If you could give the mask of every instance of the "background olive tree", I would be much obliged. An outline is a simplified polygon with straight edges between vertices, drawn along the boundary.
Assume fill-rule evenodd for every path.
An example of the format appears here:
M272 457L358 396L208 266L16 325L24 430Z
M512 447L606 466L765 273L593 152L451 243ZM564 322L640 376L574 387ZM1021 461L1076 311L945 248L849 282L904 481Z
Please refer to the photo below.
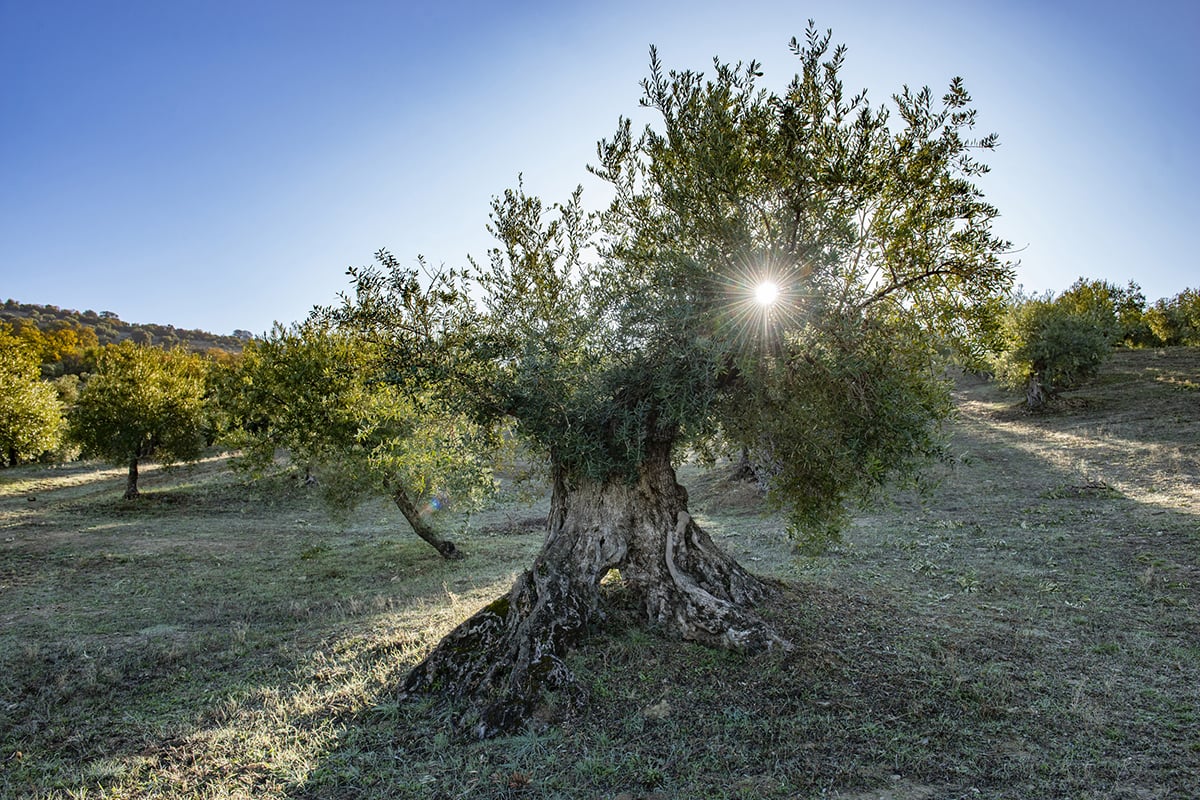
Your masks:
M993 361L997 381L1013 390L1024 391L1026 407L1031 410L1039 409L1062 391L1076 386L1093 377L1100 366L1110 356L1112 339L1117 335L1114 313L1099 313L1095 306L1080 305L1077 295L1066 294L1056 299L1050 294L1039 297L1016 295L1009 306L1003 327L1005 348Z
M206 394L206 362L199 356L180 350L169 351L125 342L101 348L97 356L96 369L82 385L76 403L69 413L69 437L80 446L83 456L100 458L117 465L128 466L128 477L124 497L129 500L138 496L138 468L143 459L154 458L165 465L198 459L204 450L207 421Z
M229 425L222 441L240 451L236 459L243 468L260 471L274 467L278 451L285 451L293 464L314 475L326 500L334 509L349 510L366 496L388 496L417 534L446 558L460 558L461 550L434 530L425 513L433 506L451 503L460 508L472 508L486 497L494 486L488 460L494 441L485 430L435 404L421 386L388 381L378 344L314 320L288 328L277 326L265 337L247 342L241 358L225 373L218 393Z

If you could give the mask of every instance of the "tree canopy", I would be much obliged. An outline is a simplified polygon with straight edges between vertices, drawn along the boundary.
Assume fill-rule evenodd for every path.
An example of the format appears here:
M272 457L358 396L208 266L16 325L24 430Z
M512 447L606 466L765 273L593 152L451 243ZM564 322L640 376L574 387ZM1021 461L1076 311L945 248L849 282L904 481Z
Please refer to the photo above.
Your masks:
M197 459L202 454L207 419L205 401L205 362L199 357L180 350L170 351L124 343L103 348L99 352L96 369L80 390L78 400L69 413L69 435L81 448L84 456L101 458L115 464L130 467L125 496L128 500L138 495L138 464L143 459L154 457L164 464Z
M378 267L354 272L355 296L343 312L409 340L397 365L437 359L452 363L441 384L452 401L481 417L511 417L531 445L571 474L595 479L634 474L652 444L666 441L681 451L728 443L746 446L774 467L773 496L790 509L800 531L838 517L845 501L912 467L937 449L933 424L950 410L937 358L953 347L976 355L995 328L998 303L1012 280L1004 243L990 231L996 212L973 181L988 170L975 154L995 147L996 137L969 138L976 115L962 81L955 79L939 103L928 89L897 93L894 112L846 92L839 77L846 51L810 27L804 40L791 43L802 70L781 94L759 89L760 65L714 63L714 73L666 72L654 50L642 102L660 118L637 134L627 117L597 148L598 163L590 169L615 192L611 206L597 215L585 212L579 191L564 203L547 205L518 186L494 200L490 228L499 242L484 264L445 279L438 313L410 307L415 274L384 253ZM780 289L771 307L755 303L754 288L768 280ZM467 277L483 292L483 309L470 307ZM433 329L419 315L443 319Z
M1057 298L1057 303L1071 313L1092 319L1104 332L1111 344L1124 344L1130 346L1143 346L1155 343L1155 337L1145 317L1146 310L1146 298L1137 282L1130 281L1123 287L1108 281L1081 277Z
M231 420L223 440L242 451L239 460L245 468L263 470L275 464L276 449L287 450L292 462L319 471L322 491L333 508L351 509L364 495L383 494L392 499L418 534L447 558L460 555L454 544L437 536L421 512L433 503L452 502L463 509L473 507L493 486L487 457L493 444L486 431L428 401L427 391L407 381L388 381L378 344L314 320L290 328L278 326L263 339L248 341L240 360L227 369L219 393L222 407Z
M846 92L839 76L847 52L811 25L802 40L792 42L799 74L780 92L760 88L760 65L714 63L711 73L666 71L653 48L641 103L656 119L638 132L627 117L598 145L592 172L610 186L613 200L601 212L588 212L578 191L562 203L548 205L519 186L494 199L490 227L498 243L484 262L441 273L430 286L385 252L374 267L351 271L354 291L332 316L382 345L395 380L408 374L479 423L506 423L551 464L554 490L544 550L509 592L457 628L407 677L406 692L442 691L474 698L480 711L474 730L483 736L520 726L548 688L575 703L579 690L561 657L594 617L601 578L614 568L649 624L700 643L741 650L788 645L752 610L771 590L722 553L689 514L687 492L676 481L672 462L686 453L744 448L769 468L771 497L789 511L797 535L820 539L837 529L848 503L917 468L940 448L938 424L951 410L943 363L952 352L976 358L997 331L997 315L1012 279L1004 242L990 228L997 214L976 183L988 170L978 156L997 146L995 136L970 137L976 115L963 81L955 78L939 101L929 89L901 89L889 107ZM775 292L755 292L766 281Z

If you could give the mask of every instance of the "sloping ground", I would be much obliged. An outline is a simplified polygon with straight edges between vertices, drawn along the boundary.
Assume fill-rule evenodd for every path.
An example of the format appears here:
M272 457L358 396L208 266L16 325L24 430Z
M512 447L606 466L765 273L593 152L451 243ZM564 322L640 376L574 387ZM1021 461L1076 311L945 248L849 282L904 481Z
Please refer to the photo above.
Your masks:
M964 394L960 407L966 419L980 423L990 419L992 435L1045 461L1051 468L1082 481L1081 485L1104 483L1138 503L1196 513L1200 508L1200 363L1195 347L1152 351L1117 351L1103 375L1092 385L1068 394L1047 415L1027 416L996 403L984 389Z
M572 658L593 699L583 715L508 739L477 743L454 739L454 709L435 702L398 703L391 692L404 673L447 629L508 586L539 545L533 511L513 500L475 519L439 515L471 555L465 562L444 563L380 503L339 526L303 489L285 480L243 486L214 462L153 476L145 502L120 502L121 476L72 469L0 472L0 797L539 798L888 798L1171 798L1196 796L1200 767L1200 349L1118 352L1097 383L1068 395L1051 413L1028 416L986 382L963 382L950 463L936 470L940 484L923 496L900 492L859 515L841 543L820 558L796 555L782 536L783 526L744 485L685 469L696 511L717 540L754 568L788 581L770 614L797 646L792 653L746 658L664 639L639 627L614 584L608 625Z

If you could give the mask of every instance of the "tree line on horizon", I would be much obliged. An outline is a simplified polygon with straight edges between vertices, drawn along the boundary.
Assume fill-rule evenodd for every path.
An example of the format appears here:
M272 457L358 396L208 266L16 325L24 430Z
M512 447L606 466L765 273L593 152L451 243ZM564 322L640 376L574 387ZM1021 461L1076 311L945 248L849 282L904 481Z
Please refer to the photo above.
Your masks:
M195 352L223 351L230 353L240 352L243 344L254 336L250 331L236 330L230 335L221 335L198 329L183 329L167 324L145 324L124 322L115 312L66 309L57 306L22 303L10 298L0 308L0 322L9 324L43 351L43 367L48 377L85 371L85 365L71 357L98 345L116 344L126 340L167 349L183 347Z
M127 464L157 455L171 462L196 457L207 446L217 442L242 452L241 465L260 473L273 465L277 450L289 453L294 464L331 464L361 444L368 427L372 464L391 463L398 474L376 474L373 485L391 495L415 529L440 551L453 552L453 544L438 539L416 510L423 501L446 488L430 486L431 464L400 478L402 457L384 458L380 450L384 442L412 442L412 428L397 431L368 416L386 407L380 398L382 361L370 346L315 320L274 330L262 337L237 337L238 351L216 346L196 352L183 345L169 347L132 337L102 342L92 328L71 323L77 312L0 322L0 365L6 390L0 405L0 461L5 465L69 460L81 453ZM1105 280L1080 278L1063 293L1029 294L1018 289L1006 300L991 354L981 368L1009 389L1025 392L1027 408L1041 408L1057 394L1090 379L1114 347L1200 346L1200 291L1189 288L1148 305L1136 281L1122 286ZM343 506L362 493L360 471L340 469L330 481L331 504ZM461 467L467 442L448 438L426 443L425 460L436 451L458 450L456 462ZM433 419L428 430L457 430L464 422ZM104 432L86 433L81 419L88 413ZM158 409L148 408L150 396L172 398ZM124 441L116 432L127 426L139 444ZM406 496L402 486L417 486L417 500ZM476 458L470 471L477 478L483 468ZM113 419L96 422L105 409L113 411ZM221 342L228 338L203 335L201 341ZM128 497L136 496L136 480L130 481ZM99 446L104 435L119 443ZM401 417L393 399L393 424Z

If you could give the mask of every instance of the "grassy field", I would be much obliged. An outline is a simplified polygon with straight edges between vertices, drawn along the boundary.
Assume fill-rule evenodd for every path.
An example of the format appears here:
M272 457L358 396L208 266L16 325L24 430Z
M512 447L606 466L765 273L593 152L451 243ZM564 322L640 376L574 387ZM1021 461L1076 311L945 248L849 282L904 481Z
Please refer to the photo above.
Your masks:
M470 555L464 562L445 562L403 527L402 517L383 504L362 509L346 524L331 519L310 491L283 477L244 486L219 456L172 472L145 470L143 500L122 502L123 473L87 465L0 471L0 796L7 798L808 798L1179 798L1200 796L1200 350L1119 352L1094 385L1068 395L1052 413L1029 417L987 383L963 382L950 464L938 468L939 485L924 497L900 492L859 515L840 545L818 558L795 553L750 488L689 467L681 472L699 520L750 568L786 580L786 596L767 613L797 645L793 653L743 657L667 640L637 625L613 588L607 625L571 658L593 701L578 719L483 744L456 739L453 709L432 700L398 703L392 691L404 674L450 627L506 588L537 550L544 507L511 501L468 519L443 511L434 518Z

